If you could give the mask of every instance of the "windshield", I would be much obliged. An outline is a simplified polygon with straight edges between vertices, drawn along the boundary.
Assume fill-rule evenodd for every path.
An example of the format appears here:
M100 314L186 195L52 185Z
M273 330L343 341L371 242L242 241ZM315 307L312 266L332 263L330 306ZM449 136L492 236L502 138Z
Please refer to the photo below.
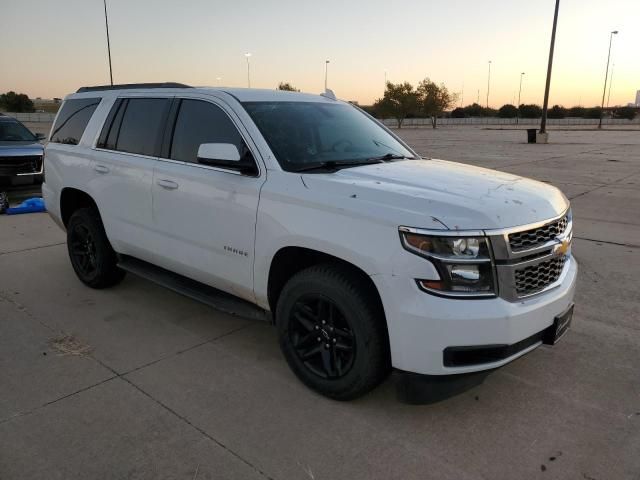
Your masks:
M414 158L414 155L390 134L357 109L347 104L337 103L303 102L245 102L243 105L260 130L283 169L289 171L297 171L313 165L340 163L347 163L352 166L362 163L371 163L371 159L380 158L387 160L402 158Z
M36 138L25 126L18 122L10 121L11 122L4 121L0 121L0 141L35 141Z

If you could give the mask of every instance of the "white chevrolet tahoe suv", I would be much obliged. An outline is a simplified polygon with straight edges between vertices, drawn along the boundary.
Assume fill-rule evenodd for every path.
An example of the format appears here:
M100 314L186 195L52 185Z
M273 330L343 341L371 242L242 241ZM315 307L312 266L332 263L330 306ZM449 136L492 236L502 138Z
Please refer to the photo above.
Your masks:
M43 193L50 216L67 232L69 258L79 279L93 289L116 285L128 270L210 303L228 305L235 300L247 312L256 310L275 323L283 356L299 379L311 388L334 399L352 399L372 389L394 369L411 377L455 378L500 367L544 343L553 344L566 331L571 320L577 265L571 254L572 218L568 199L555 187L506 173L440 160L422 158L395 134L355 106L336 100L330 90L321 96L258 89L194 88L177 83L85 87L66 97L54 123L46 149Z

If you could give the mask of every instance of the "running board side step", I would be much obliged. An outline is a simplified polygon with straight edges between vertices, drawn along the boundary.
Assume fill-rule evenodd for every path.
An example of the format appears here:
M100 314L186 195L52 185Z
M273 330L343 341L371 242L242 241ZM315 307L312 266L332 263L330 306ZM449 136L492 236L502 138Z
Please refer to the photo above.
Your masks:
M257 306L249 302L222 291L175 273L149 263L129 256L119 255L118 267L126 271L150 281L226 313L240 317L271 322L271 314Z

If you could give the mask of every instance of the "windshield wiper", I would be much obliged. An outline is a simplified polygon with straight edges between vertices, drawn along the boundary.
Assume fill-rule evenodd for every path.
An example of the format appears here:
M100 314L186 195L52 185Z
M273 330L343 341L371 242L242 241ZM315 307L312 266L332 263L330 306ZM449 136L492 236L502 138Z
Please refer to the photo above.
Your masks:
M317 170L337 170L343 168L374 164L381 163L382 158L370 158L370 159L354 161L324 161L307 165L303 165L292 170L298 172Z
M401 159L411 158L412 157L407 157L404 155L392 153L387 153L387 154L380 156L376 157L372 157L367 160L371 160L386 161L392 160Z

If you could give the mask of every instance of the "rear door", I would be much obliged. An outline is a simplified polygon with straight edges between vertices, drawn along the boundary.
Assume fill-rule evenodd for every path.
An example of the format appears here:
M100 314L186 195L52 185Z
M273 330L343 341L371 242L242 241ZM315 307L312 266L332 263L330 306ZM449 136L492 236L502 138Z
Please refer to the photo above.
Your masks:
M256 160L257 150L233 111L221 102L216 104L211 100L195 98L182 98L174 101L165 136L166 145L162 156L156 164L153 182L153 208L154 226L159 235L157 263L165 268L253 301L253 263L256 217L260 189L265 180L265 171L257 161L255 173L243 173L229 168L199 164L197 160L198 147L204 143L231 143L237 146L243 158Z
M163 130L169 110L171 98L125 97L116 100L106 120L98 140L95 151L94 172L91 188L101 212L108 236L116 251L152 262L154 258L153 252L152 217L152 196L151 189L154 165L159 154Z

